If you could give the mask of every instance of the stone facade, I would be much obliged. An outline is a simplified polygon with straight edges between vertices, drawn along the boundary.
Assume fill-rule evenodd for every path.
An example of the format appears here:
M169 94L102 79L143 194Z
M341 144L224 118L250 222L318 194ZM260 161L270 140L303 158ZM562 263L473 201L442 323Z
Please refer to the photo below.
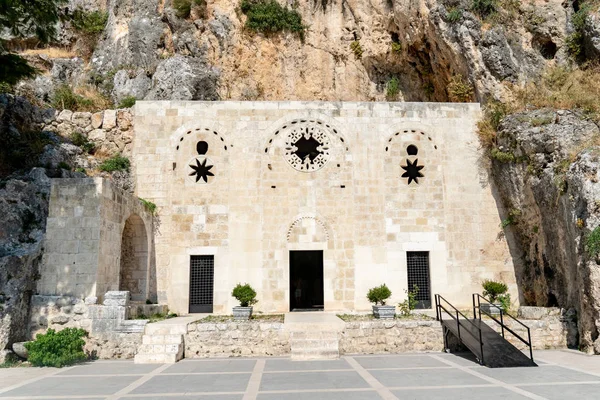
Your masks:
M280 356L290 354L289 332L284 331L284 323L247 321L247 322L205 323L193 323L188 325L188 331L184 338L185 344L185 358L191 358L256 356Z
M408 287L407 251L429 252L431 293L441 293L458 306L469 306L470 293L478 292L483 279L496 279L506 282L517 299L512 259L505 241L498 238L500 219L494 193L483 166L475 126L481 114L477 104L279 102L138 102L135 107L133 154L137 195L157 203L161 224L156 239L157 289L160 302L168 303L171 310L183 315L189 311L190 255L214 255L214 313L228 313L236 303L229 293L237 282L247 282L257 289L259 302L254 308L266 312L287 312L290 308L290 250L323 250L324 310L368 310L367 289L385 282L393 292L390 304L403 300ZM307 142L318 139L322 145L318 153L294 157L294 145L304 134Z
M74 296L82 300L88 297L101 297L109 290L132 289L132 299L137 300L156 299L156 283L153 250L153 217L139 200L114 187L110 181L100 178L89 178L85 179L53 179L50 197L50 207L44 244L45 250L40 271L41 277L37 284L37 293L43 295L53 295ZM143 256L137 255L139 250L143 251Z

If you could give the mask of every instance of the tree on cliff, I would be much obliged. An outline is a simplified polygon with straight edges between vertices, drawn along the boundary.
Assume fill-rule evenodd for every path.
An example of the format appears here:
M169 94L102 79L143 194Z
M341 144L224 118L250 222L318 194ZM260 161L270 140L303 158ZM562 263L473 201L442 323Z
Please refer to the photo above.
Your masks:
M8 49L6 37L7 33L13 38L26 38L35 37L42 43L48 43L56 33L56 25L60 17L59 5L65 2L65 0L0 0L0 30L4 38L0 37L0 83L6 83L10 85L17 83L20 79L34 77L36 69L29 65L26 60Z

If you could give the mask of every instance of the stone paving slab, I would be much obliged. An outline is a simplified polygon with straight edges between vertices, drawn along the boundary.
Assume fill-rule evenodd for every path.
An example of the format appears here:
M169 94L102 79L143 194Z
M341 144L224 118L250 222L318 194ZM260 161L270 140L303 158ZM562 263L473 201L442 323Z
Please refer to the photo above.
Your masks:
M312 392L286 393L263 394L259 394L258 400L312 400L320 398L326 393L327 400L368 400L379 399L378 395L372 388L371 390L349 391L327 392Z
M324 389L359 388L369 388L369 386L356 371L337 371L335 372L306 372L274 373L267 373L263 374L260 387L260 391L286 390L297 390L301 389L305 390Z
M152 377L151 379L132 391L132 394L180 393L195 392L193 393L228 392L245 392L250 378L250 373L236 374L229 374L185 375L160 375Z
M375 378L385 386L390 387L402 387L425 386L433 387L437 386L456 385L480 385L489 383L466 372L454 369L437 369L433 370L423 369L419 370L373 370L369 371Z
M152 400L184 399L215 400L392 400L396 399L457 400L543 399L577 400L600 399L600 356L591 357L575 353L551 351L535 353L540 362L548 354L548 361L537 368L491 369L480 366L468 357L439 353L345 356L338 360L310 361L293 361L288 358L252 358L185 360L176 365L137 365L130 361L96 361L64 369L40 368L19 368L0 370L0 400L119 400L123 399Z
M352 370L351 366L344 359L330 360L302 361L293 361L289 359L277 359L275 360L267 360L266 362L265 371L291 371L324 370L330 370L334 369L336 370L345 369Z
M421 389L417 390L393 390L392 393L400 399L423 400L457 400L472 399L495 400L524 400L529 398L504 388L498 387L470 387L466 388Z
M163 373L178 373L182 374L189 373L224 372L252 372L257 360L238 360L234 359L232 360L228 359L220 361L200 360L183 360L167 368Z
M71 396L80 394L83 395L110 395L115 393L124 388L139 378L135 376L121 376L116 375L108 377L96 377L92 376L88 377L80 377L76 379L63 377L47 377L25 386L0 394L0 398L5 397L18 396L22 397L41 396Z
M393 355L385 355L381 356L356 356L355 359L360 365L366 369L391 368L404 368L427 367L448 367L448 365L427 355L401 355L397 356Z
M558 366L547 365L542 367L535 368L503 368L491 369L483 367L476 367L476 371L492 378L497 379L505 383L513 384L530 383L574 382L596 381L600 383L600 377L568 369Z
M104 362L98 363L92 362L81 364L64 371L59 372L56 376L75 375L118 375L122 374L137 375L144 375L157 369L161 365L145 364L133 364L129 361L123 360L124 361Z
M577 399L581 400L590 399L596 399L600 398L600 383L596 384L573 384L557 385L523 386L519 386L523 389L527 391L544 397L550 400Z

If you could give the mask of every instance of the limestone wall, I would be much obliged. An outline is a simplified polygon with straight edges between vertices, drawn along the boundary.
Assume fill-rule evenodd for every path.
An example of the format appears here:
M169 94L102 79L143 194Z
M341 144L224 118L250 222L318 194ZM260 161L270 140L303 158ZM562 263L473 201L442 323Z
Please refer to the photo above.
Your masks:
M95 113L85 112L73 112L69 110L64 110L45 121L44 129L55 132L64 137L69 137L73 133L79 132L96 144L97 150L105 154L122 153L126 155L131 154L132 138L133 132L132 117L132 110L128 109L120 109L118 110L106 110Z
M185 337L185 357L190 358L256 356L275 356L288 355L290 351L289 332L283 330L283 323L271 323L251 321L247 322L207 323L193 323L188 325L188 331Z
M162 223L156 239L157 287L160 302L168 302L171 309L181 315L188 312L191 255L215 256L214 312L227 314L236 301L229 295L236 282L248 282L257 289L259 302L254 308L267 312L288 312L290 297L290 250L323 250L325 310L370 310L365 294L369 288L385 282L393 292L390 304L404 300L407 281L407 251L429 251L431 294L441 293L456 306L470 306L470 294L480 290L480 282L486 279L502 280L509 285L513 298L518 298L511 255L504 239L498 239L500 220L498 208L484 168L474 127L481 114L478 104L277 102L138 102L135 107L133 154L137 195L157 204ZM318 170L302 171L303 165L290 159L290 138L296 128L318 131L327 153ZM195 179L192 166L205 161L211 168L207 181ZM408 162L421 167L418 183L403 177ZM201 156L196 145L203 141L209 149ZM410 145L417 147L417 154L407 153Z
M90 296L100 296L109 290L120 290L121 254L124 228L130 217L140 221L144 227L147 253L146 257L137 257L144 265L147 276L143 281L145 285L143 297L156 300L156 291L151 285L155 280L153 249L153 217L144 207L139 200L114 187L110 181L100 178L86 178L82 179L53 179L44 245L45 250L40 271L41 277L37 284L37 293L43 295L67 295L83 299Z
M128 292L110 292L105 295L104 304L95 304L96 298L92 297L82 300L74 296L46 296L36 295L32 296L32 306L30 312L29 339L33 340L39 334L44 334L49 328L58 331L67 328L80 328L87 331L85 350L94 357L103 359L126 358L133 358L141 342L146 320L128 320L128 318L152 311L166 312L166 307L157 305L129 305Z
M375 320L373 321L347 322L340 336L340 353L351 354L359 353L364 354L393 353L432 351L443 351L443 335L440 323L436 321L411 321L395 320L385 321Z

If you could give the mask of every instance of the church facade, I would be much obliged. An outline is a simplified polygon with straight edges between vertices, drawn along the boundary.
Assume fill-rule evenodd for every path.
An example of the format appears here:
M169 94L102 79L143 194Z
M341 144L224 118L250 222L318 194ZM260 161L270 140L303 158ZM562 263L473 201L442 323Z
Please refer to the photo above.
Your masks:
M457 305L469 306L472 292L480 292L483 279L502 280L516 294L514 268L508 246L501 233L501 209L486 174L483 154L475 132L481 110L478 104L309 102L139 102L135 105L133 160L136 195L157 205L158 214L152 227L144 227L149 241L144 247L152 254L140 258L150 269L143 282L154 282L156 299L177 313L208 312L229 314L237 304L230 291L238 283L250 283L259 295L255 310L278 313L296 310L358 311L371 309L365 294L369 288L385 283L393 292L389 305L404 300L407 290L418 287L419 308L432 308L433 295L438 292ZM151 297L147 286L123 288L123 281L111 289L129 289L136 298Z

